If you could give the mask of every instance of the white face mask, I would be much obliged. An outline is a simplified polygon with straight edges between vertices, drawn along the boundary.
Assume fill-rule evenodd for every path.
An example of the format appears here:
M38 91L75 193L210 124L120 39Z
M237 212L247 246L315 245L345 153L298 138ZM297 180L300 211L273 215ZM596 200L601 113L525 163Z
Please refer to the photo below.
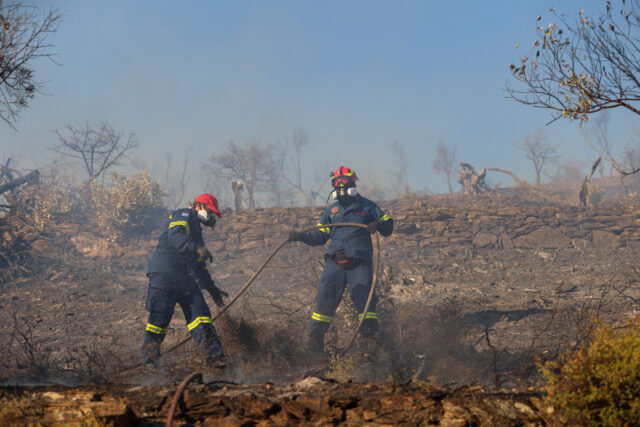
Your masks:
M197 211L199 220L203 223L205 223L205 224L209 222L211 218L211 214L207 211L203 209Z

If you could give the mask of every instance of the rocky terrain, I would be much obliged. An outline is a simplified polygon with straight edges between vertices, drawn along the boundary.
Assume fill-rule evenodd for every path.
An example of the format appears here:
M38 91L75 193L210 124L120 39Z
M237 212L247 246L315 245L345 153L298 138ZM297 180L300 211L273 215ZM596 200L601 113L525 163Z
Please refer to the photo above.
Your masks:
M313 380L309 389L299 387L312 363L305 354L306 327L322 265L323 249L288 243L276 256L244 296L216 323L231 362L224 372L205 372L205 384L189 386L180 414L182 421L226 420L231 425L238 420L279 424L303 420L320 425L335 421L381 424L433 422L445 425L473 425L489 418L494 424L545 425L546 410L540 406L535 363L553 358L581 341L593 317L619 323L640 314L637 262L640 245L638 206L633 199L610 200L595 208L581 208L570 204L533 201L511 194L491 194L470 198L458 195L409 197L380 204L397 221L394 235L381 241L381 264L377 287L379 296L380 346L373 360L362 360L359 344L343 358L333 357L318 375L328 381ZM91 408L118 401L123 412L106 409L109 419L157 422L167 415L167 397L187 374L201 368L189 344L167 356L159 372L147 368L122 371L137 362L146 316L146 263L156 243L157 232L118 243L101 239L87 230L69 227L65 239L37 244L44 266L37 274L0 284L0 374L7 398L28 397L43 414L58 411L59 420L103 415L75 407L86 401ZM273 208L229 214L205 239L215 258L209 269L220 287L234 295L291 229L315 225L323 208ZM336 353L346 343L355 325L355 312L345 297L328 336L328 347ZM169 329L165 348L187 336L179 307ZM383 409L397 396L397 410ZM85 385L70 391L59 385Z
M340 383L313 378L307 378L295 383L280 385L226 385L213 381L202 384L195 384L187 388L175 413L175 423L208 426L240 426L252 425L275 426L307 424L320 426L333 425L436 425L447 426L484 425L519 425L537 426L544 425L552 419L553 410L545 406L537 392L488 392L479 387L453 390L426 385L372 384ZM81 419L119 425L159 425L168 419L176 386L135 386L131 387L100 387L73 389L39 389L35 391L22 390L14 395L11 410L5 406L4 412L24 410L28 398L32 407L23 421L37 420L49 424L78 423Z

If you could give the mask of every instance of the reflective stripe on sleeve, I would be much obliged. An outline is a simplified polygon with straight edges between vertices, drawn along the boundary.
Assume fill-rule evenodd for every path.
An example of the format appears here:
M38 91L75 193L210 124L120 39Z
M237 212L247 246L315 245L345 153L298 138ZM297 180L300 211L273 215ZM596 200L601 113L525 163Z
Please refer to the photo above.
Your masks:
M146 332L147 331L160 335L165 335L166 333L166 328L162 328L151 324L147 324L146 328Z
M313 312L311 316L312 319L317 321L329 323L332 323L333 317L329 316L322 315L318 313L314 312Z
M387 214L385 214L379 218L379 221L385 221L390 219L390 216Z
M202 317L198 317L186 326L190 332L192 330L201 324L206 323L212 324L212 319L213 318L204 316Z
M177 226L181 226L185 228L187 235L191 234L190 233L190 230L189 225L187 221L175 221L170 223L168 228L170 229L173 227Z
M365 319L376 319L377 321L377 313L375 312L367 312L365 316ZM363 315L361 312L359 315L358 313L358 320L362 320L361 319Z
M327 234L330 234L331 233L330 228L320 228L319 230ZM325 225L321 223L316 224L319 226L321 225Z

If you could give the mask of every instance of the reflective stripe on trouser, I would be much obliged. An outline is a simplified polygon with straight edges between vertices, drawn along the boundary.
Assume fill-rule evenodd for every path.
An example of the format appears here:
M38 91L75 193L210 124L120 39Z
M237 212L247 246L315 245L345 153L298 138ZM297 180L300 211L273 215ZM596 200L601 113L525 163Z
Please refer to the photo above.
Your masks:
M365 316L365 320L370 319L376 319L377 321L377 313L368 311ZM362 318L363 314L359 312L358 316L358 320L359 322Z
M311 319L321 322L332 323L333 319L333 317L331 316L327 316L314 312L313 312L311 316Z
M358 313L363 313L371 287L373 272L372 260L370 258L361 262L348 270L343 269L330 259L326 261L317 294L315 307L309 323L311 331L326 331L330 325L334 314L342 298L346 286L348 285L352 301ZM364 332L376 333L378 327L377 322L376 305L377 299L374 295L361 329Z
M208 307L200 289L186 271L183 280L156 273L149 275L150 280L146 307L149 312L143 347L143 360L150 351L155 351L155 345L159 345L165 337L167 328L173 315L176 303L181 305L188 329L195 341L199 344L201 353L215 355L223 355L223 350L211 320L211 313Z
M162 328L149 323L147 323L146 330L147 331L156 334L161 335L165 335L167 330L165 329L167 328Z

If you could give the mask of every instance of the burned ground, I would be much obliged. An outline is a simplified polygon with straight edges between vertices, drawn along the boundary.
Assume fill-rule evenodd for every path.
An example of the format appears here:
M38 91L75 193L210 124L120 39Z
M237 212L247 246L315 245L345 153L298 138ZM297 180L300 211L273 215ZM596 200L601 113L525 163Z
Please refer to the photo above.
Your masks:
M638 315L640 230L633 201L620 200L595 208L580 208L564 204L536 203L511 196L488 195L470 199L458 196L410 197L382 205L396 220L396 231L391 238L381 240L381 265L378 279L380 346L374 359L362 359L358 344L342 358L336 358L318 375L341 383L322 383L322 387L344 387L367 399L367 387L354 391L360 381L377 383L381 389L404 396L416 393L416 383L451 389L470 386L526 390L537 385L536 361L550 359L584 339L595 316L618 324ZM189 344L166 356L158 372L148 368L122 371L137 361L146 318L146 264L158 236L154 233L127 241L109 242L82 230L69 227L53 243L33 242L45 256L31 275L7 280L0 285L0 374L5 385L100 384L101 390L113 390L113 395L136 386L150 387L148 404L156 393L164 393L200 365ZM322 265L323 248L311 248L298 243L285 245L248 291L216 324L231 361L225 372L205 372L205 382L229 381L227 391L257 395L267 381L282 387L299 382L312 364L305 352L307 323ZM221 288L234 295L293 226L299 229L317 222L321 208L293 208L289 209L261 209L229 215L213 233L205 236L215 259L209 270ZM355 311L345 297L328 336L328 345L335 352L345 344L355 326ZM165 348L187 336L183 318L178 307L165 342ZM364 411L360 403L348 403L337 419L348 421L349 404ZM283 409L281 398L273 394L264 398ZM214 416L206 411L193 416L192 422ZM224 416L242 417L242 412L227 409ZM437 422L444 412L440 403L433 416ZM305 420L312 422L314 410L305 409ZM140 421L143 417L135 404L128 403ZM519 403L537 410L528 397ZM265 421L279 411L263 411ZM390 389L408 383L415 384L407 389ZM157 419L165 408L147 419Z

